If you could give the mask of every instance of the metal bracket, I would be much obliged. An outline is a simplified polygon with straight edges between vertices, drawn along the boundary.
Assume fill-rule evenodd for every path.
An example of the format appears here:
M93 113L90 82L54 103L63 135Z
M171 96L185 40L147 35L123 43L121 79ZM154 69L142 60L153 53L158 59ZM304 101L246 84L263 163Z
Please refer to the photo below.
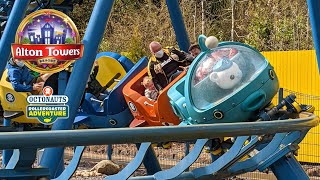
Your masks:
M186 156L175 166L170 169L158 172L159 173L154 174L155 179L171 179L176 177L183 173L186 169L190 167L198 158L203 148L208 141L208 139L201 139L197 140L194 146L192 151Z
M81 159L83 153L85 148L85 146L77 146L74 153L73 157L66 169L59 175L60 176L52 180L61 180L70 179L74 173L76 171Z
M142 143L134 159L123 169L118 174L106 177L105 180L111 180L128 179L135 171L135 170L139 168L142 163L143 160L145 156L147 151L151 145L151 142L145 142L147 143Z

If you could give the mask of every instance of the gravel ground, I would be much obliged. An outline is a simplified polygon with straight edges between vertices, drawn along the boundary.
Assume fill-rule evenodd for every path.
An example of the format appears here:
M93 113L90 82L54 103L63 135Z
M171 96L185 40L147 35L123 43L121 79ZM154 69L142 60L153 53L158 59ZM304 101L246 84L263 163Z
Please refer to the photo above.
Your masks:
M85 150L78 168L75 174L71 179L74 180L97 180L104 179L107 175L97 175L86 177L79 175L79 173L84 172L90 171L96 164L102 160L106 159L106 146L90 146ZM172 149L166 150L159 148L155 148L155 152L157 156L160 161L162 169L166 169L171 167L175 165L179 160L183 158L184 154L184 146L181 144L175 144ZM120 169L124 168L128 162L130 162L136 153L136 149L135 145L118 145L113 147L113 151L112 160L121 167ZM238 180L271 180L276 179L272 172L268 174L257 172L247 173L236 178L231 179ZM320 179L320 166L315 164L311 165L305 164L302 166L311 178L309 179ZM203 153L196 162L195 165L190 168L193 169L198 167L202 167L210 163L210 159L207 153ZM72 157L72 148L66 148L65 159L65 165L69 165L68 164ZM146 171L142 165L134 174L134 176L142 176L146 175ZM1 150L0 152L0 160L2 159Z
M174 144L172 149L166 150L159 148L154 148L158 159L160 160L161 166L164 170L175 165L178 161L184 157L184 144L178 144ZM126 166L126 164L132 160L136 153L136 149L135 145L117 145L113 147L113 154L112 158L114 162L118 164L122 168ZM79 170L86 170L90 169L100 160L105 159L106 155L106 146L91 146L86 149L86 152L83 157L87 157L89 153L89 158L83 158L82 162L87 160L91 163L83 162L80 163ZM238 177L231 178L237 180L255 180L259 179L263 180L276 180L275 176L270 171L269 174L257 172L247 173ZM303 165L303 167L309 176L313 179L320 179L320 166L316 165ZM197 161L194 166L190 168L193 169L198 167L202 167L210 163L210 158L207 153L202 153ZM102 179L106 176L97 176L95 177L73 177L72 179L89 179L91 180ZM146 175L145 169L142 167L135 172L134 176L141 176Z

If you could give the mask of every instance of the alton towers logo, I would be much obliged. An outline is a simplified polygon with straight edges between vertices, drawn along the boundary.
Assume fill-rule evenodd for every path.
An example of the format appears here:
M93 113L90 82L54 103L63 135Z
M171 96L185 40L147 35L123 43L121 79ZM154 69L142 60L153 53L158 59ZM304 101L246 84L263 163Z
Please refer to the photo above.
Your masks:
M28 68L39 73L55 73L64 70L74 62L82 57L83 49L83 44L80 43L80 39L78 31L72 20L66 15L60 11L49 9L43 9L30 14L23 20L18 28L14 44L12 44L12 52L13 58L23 61Z
M83 52L83 44L80 43L80 39L78 31L72 20L66 15L60 11L49 9L43 9L32 13L25 18L24 19L19 26L16 34L15 41L11 47L13 59L20 60L31 70L42 74L49 73L57 73L67 68L76 60L81 59ZM42 95L31 95L27 97L27 101L29 104L26 108L26 118L36 118L43 124L48 125L52 124L59 118L69 118L69 107L66 103L68 102L68 97L64 95L53 95L53 89L48 86L43 88Z

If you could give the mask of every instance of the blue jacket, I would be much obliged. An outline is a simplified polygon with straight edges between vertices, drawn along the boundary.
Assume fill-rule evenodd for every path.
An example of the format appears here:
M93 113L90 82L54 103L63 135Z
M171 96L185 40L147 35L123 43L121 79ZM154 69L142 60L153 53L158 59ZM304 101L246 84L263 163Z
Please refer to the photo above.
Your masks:
M8 65L8 77L15 91L20 92L30 92L33 90L33 86L32 82L34 78L30 73L29 69L26 66L20 67L9 64Z

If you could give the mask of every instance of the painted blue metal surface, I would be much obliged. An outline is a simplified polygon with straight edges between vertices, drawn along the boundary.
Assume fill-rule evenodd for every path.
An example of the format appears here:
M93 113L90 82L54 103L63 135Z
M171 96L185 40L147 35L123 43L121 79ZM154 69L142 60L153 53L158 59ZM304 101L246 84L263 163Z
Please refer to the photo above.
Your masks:
M58 94L60 95L64 94L64 90L65 91L68 79L68 72L66 71L61 71L60 73L59 71L58 82Z
M96 55L96 59L97 59L103 56L107 56L111 57L115 59L118 59L122 56L120 54L113 52L101 52Z
M66 71L60 71L58 77L58 94L62 95L63 94L64 94L68 80L68 72ZM54 174L54 178L55 177L61 174L64 170L64 155L61 155L63 156L54 160L58 163L56 169L56 170ZM63 149L61 148L50 148L46 151L51 152L49 151L53 152L57 151L58 152L63 152ZM41 162L43 160L40 160L40 164Z
M131 60L124 56L122 56L118 59L119 61L127 72L134 66L134 64Z
M154 175L155 179L171 179L176 177L183 173L187 168L188 168L197 160L201 153L203 148L208 141L208 139L201 139L197 140L193 147L192 151L173 167L167 170L161 171L155 174Z
M34 179L40 175L41 176L45 177L49 175L49 174L48 170L46 174L44 174L42 170L33 172L31 175L30 172L27 172L31 170L35 160L36 156L36 149L34 148L30 148L26 149L16 149L15 148L14 153L7 166L6 169L1 171L0 174L0 179L5 178L14 179L14 178L18 179L19 175L23 176L25 180L29 178L26 177L34 177ZM14 172L15 171L19 171L21 172L16 172L10 175L10 173ZM1 173L2 171L4 175Z
M178 0L166 0L167 5L168 9L171 19L172 24L175 32L177 41L180 49L186 52L188 52L189 46L190 46L189 37L185 27L183 19Z
M17 29L19 25L25 14L25 12L29 3L29 0L25 0L23 1L19 1L19 3L15 3L11 12L4 31L0 41L0 55L1 53L0 60L0 74L2 74L5 68L11 52L11 43L13 43L15 38Z
M254 150L255 147L260 144L259 138L257 136L253 136L252 135L251 140L248 144L244 146L234 159L227 164L222 168L218 171L224 171L236 163L241 159L246 155L253 150ZM247 158L250 156L245 157Z
M37 149L35 148L23 148L18 150L20 151L19 154L19 159L15 167L15 169L24 168L32 168L33 165L36 158Z
M294 180L308 180L310 179L303 169L302 167L296 159L291 153L288 157L286 156L284 156L272 165L270 167L272 171L277 178L279 180L289 180L287 179Z
M64 70L64 71L59 72L58 79L59 77L58 82L58 94L60 95L64 94L67 84L68 80L68 72ZM60 163L57 165L56 174L59 175L64 171L64 154L58 162ZM58 150L56 151L60 151L63 149L59 148L52 148L51 151L54 150L52 151Z
M85 101L81 105L80 111L74 121L74 125L83 124L91 128L105 128L126 127L130 124L133 119L133 117L124 98L122 91L125 85L142 70L147 66L148 60L145 56L137 62L117 84L110 92L106 98L101 102L95 97L91 94L87 93L85 97Z
M314 119L310 120L316 116L311 116L309 120L310 124L306 122L300 124L296 121L302 121L293 119L287 120L281 120L266 122L236 123L237 124L222 124L223 127L217 128L221 124L211 125L203 125L179 127L162 127L132 128L104 129L61 131L36 132L0 133L0 147L5 148L15 148L42 147L45 143L45 146L61 146L77 144L100 144L130 143L141 142L149 140L156 142L160 140L169 141L181 140L198 138L204 136L212 138L215 136L223 136L240 135L239 132L243 134L248 133L248 129L243 127L251 127L250 134L272 134L274 129L281 131L288 131L288 129L293 129L302 130L306 127L314 126L318 124L318 120ZM225 172L228 167L235 163L247 153L256 145L257 137L252 138L251 142L245 146L242 146L248 137L238 137L236 141L229 151L223 155L213 163L206 167L197 169L191 172L180 174L178 173L173 176L179 175L174 179L179 179L187 177L193 179L198 178L211 179L215 177L219 177ZM305 132L296 131L291 133L283 133L279 136L275 136L274 140L277 140L276 144L271 141L270 145L275 151L279 151L280 144L299 143L301 139L305 136ZM135 161L130 162L134 165L127 166L128 170L120 179L127 179L141 163L143 158L146 154L151 142L145 146L141 147ZM267 152L262 149L256 156L263 152L270 153L261 160L256 162L255 167L260 166L265 166L259 162L274 163L268 160L271 156L281 157L287 153L277 154L272 152ZM11 137L20 143L8 146ZM154 179L156 176L148 176L146 177L141 177L138 179ZM291 127L286 127L283 122L291 123ZM200 149L196 148L199 154L205 142L203 142ZM95 138L98 137L108 137L110 136L114 137L112 139L106 138ZM264 130L264 124L269 128ZM269 151L268 146L264 148ZM188 155L192 156L193 151ZM27 162L32 162L26 158ZM186 165L182 161L180 164ZM178 171L183 172L183 168ZM270 123L274 126L268 126ZM254 126L260 123L260 126ZM215 176L211 175L215 172ZM49 134L54 133L54 136ZM5 138L7 142L3 141ZM185 136L192 135L189 137Z
M97 0L96 2L83 39L84 48L83 57L76 62L66 88L65 93L69 98L67 105L69 105L69 110L70 114L68 119L60 119L53 125L52 130L71 129L75 117L79 106L80 105L81 97L84 91L93 63L95 59L97 50L103 35L107 21L111 11L112 5L113 7L114 0ZM61 157L63 156L63 148L58 149L46 149L44 152L43 157L40 164L44 167L49 167L51 175L54 178L55 173Z
M294 131L296 132L288 133L280 133L276 134L270 142L254 156L241 162L236 163L236 164L229 168L227 172L225 172L225 176L233 176L246 172L251 172L258 169L261 171L265 169L273 163L284 155L291 151L292 150L293 151L296 149L290 149L283 154L279 153L284 151L283 150L283 149L288 146L292 143L298 143L300 142L300 138L305 136L305 133L302 133L298 131Z
M3 150L2 159L2 168L5 168L9 161L13 153L13 150ZM11 120L7 119L4 118L3 121L3 125L7 127L10 127L11 125Z
M257 169L260 171L262 171L266 169L267 168L272 165L284 156L285 156L291 152L297 151L300 148L295 144L291 144L284 147L283 146L283 145L280 146L278 151L274 154L271 155L273 156L270 156L264 161L259 165Z
M103 104L106 106L105 109L108 109L108 114L115 114L124 109L127 108L127 104L123 96L122 91L124 86L134 77L143 69L147 66L148 61L147 57L143 57L142 59L138 61L126 75L125 77L120 80L120 81L114 88L108 97L108 101L105 103ZM117 102L116 104L113 102ZM122 105L121 106L121 107L118 106Z
M70 179L74 173L76 171L81 159L83 153L85 148L85 146L77 146L76 148L72 159L66 168L58 177L53 180L63 180Z
M160 163L159 162L154 151L153 147L151 146L150 146L145 154L145 156L142 162L146 169L147 174L150 175L154 174L160 171L161 171ZM140 149L141 143L140 145L139 143L135 145Z
M113 150L112 145L109 144L107 148L107 158L108 160L112 160L112 156Z
M131 143L154 142L186 141L190 140L207 138L211 139L219 137L226 137L241 136L255 134L257 135L270 134L293 131L302 131L306 129L309 129L319 124L319 119L314 115L310 115L310 117L297 119L280 120L261 122L224 123L218 124L195 125L191 126L174 126L152 127L130 128L95 129L81 130L40 131L34 131L14 133L10 132L0 132L0 149L4 149L31 148L35 147L39 148L48 147L55 147L85 145L94 145L117 144ZM97 137L113 137L111 138L95 138ZM14 144L11 142L20 142Z
M75 125L84 125L90 128L114 128L125 127L129 126L129 125L133 118L132 119L132 115L130 112L129 108L126 108L125 110L117 114L109 115L99 115L89 114L85 112L81 113L79 113L75 119Z
M45 168L36 168L32 169L16 169L4 170L0 170L0 175L1 179L10 180L32 180L40 178L40 177L47 178L49 177L49 169Z
M128 179L135 171L135 170L139 168L142 163L142 162L145 157L145 155L148 150L151 146L151 143L149 142L145 143L142 143L140 146L139 150L136 155L134 159L123 169L117 174L116 175L108 176L104 179L107 180L111 180Z
M195 170L191 171L197 179L198 178L207 175L216 173L218 171L228 164L230 162L237 156L245 142L248 138L248 136L243 136L241 137L237 137L237 138L234 144L230 149L229 151L224 154L218 159L211 164L205 167L201 168L193 169Z
M255 170L260 163L262 161L263 161L276 151L285 137L286 137L287 133L279 133L275 135L275 136L269 144L256 155L255 156L244 161L236 164L229 169L229 172L235 174L240 171L250 172Z
M313 39L314 43L314 47L315 47L318 64L318 70L320 74L320 22L320 11L319 13L320 5L320 1L318 0L307 0L308 7L309 11L310 22L312 30Z
M187 142L185 144L185 156L187 156L190 152L190 144L191 143ZM187 168L186 171L189 171L189 168Z
M15 149L14 151L13 149L13 153L10 159L5 168L6 169L14 169L16 165L19 160L20 153L19 149Z
M304 136L304 133L281 133L276 135L269 145L270 147L274 147L277 152L275 154L274 151L269 152L270 148L268 148L268 146L257 154L264 154L266 158L255 162L255 168L249 170L245 167L240 167L253 158L249 156L248 159L244 161L239 162L237 161L254 148L258 144L265 141L260 139L257 136L251 137L251 142L242 148L241 149L242 143L234 144L232 152L223 158L223 156L221 157L215 162L208 166L204 168L198 168L202 170L202 174L198 176L194 171L183 173L175 178L174 179L221 179L233 176L238 174L231 174L227 169L234 164L242 170L237 173L240 174L256 170L257 168L261 170L272 164L276 164L281 167L282 171L275 170L281 175L276 177L279 179L286 179L284 174L292 173L294 177L295 176L305 179L305 174L300 166L294 162L289 162L284 161L282 157L291 152L296 150L296 146L290 145L286 147L294 147L292 148L281 148L280 144L284 145L283 143L295 142L300 136ZM129 179L151 180L158 179L173 179L167 177L159 177L155 178L155 176L135 177ZM207 168L207 172L203 170ZM239 148L242 150L238 152ZM235 152L234 149L238 149ZM269 161L273 159L275 161ZM232 151L230 149L228 152ZM213 170L216 169L217 171Z

